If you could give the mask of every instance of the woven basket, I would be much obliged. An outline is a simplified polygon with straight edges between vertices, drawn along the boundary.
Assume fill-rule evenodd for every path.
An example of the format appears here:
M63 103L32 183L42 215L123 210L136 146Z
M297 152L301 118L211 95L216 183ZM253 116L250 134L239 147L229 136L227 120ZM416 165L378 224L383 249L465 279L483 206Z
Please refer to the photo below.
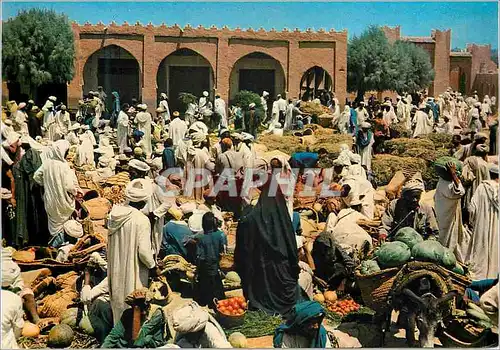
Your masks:
M74 299L78 297L78 293L76 291L65 289L54 294L46 296L41 302L40 306L38 308L38 313L42 318L49 317L60 317L64 311L66 311L68 305L72 304Z
M214 301L216 312L216 319L224 329L229 329L237 327L243 325L245 318L245 317L247 310L244 310L243 314L241 315L226 315L220 312L217 307L218 301L217 299L214 299Z
M220 269L225 272L230 271L234 271L234 255L230 254L223 254L220 261Z
M56 278L55 283L58 289L66 289L74 291L76 290L76 282L79 276L78 275L75 271L70 271L70 272L60 275Z
M393 286L394 281L399 270L399 268L390 268L368 275L362 275L357 269L355 273L358 286L359 287L364 304L369 307L378 312L384 312L389 308L388 301L388 296Z

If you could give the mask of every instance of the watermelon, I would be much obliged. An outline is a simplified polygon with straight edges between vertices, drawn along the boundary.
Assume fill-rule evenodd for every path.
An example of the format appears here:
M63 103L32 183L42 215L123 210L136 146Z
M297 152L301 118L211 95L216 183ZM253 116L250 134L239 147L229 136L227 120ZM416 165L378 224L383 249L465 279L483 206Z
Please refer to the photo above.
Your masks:
M381 270L378 264L375 260L365 260L361 262L361 264L360 273L363 275L367 275L375 273L380 271Z
M457 159L453 157L445 156L437 159L434 163L434 168L439 177L443 178L443 179L448 181L452 181L452 179L446 167L446 163L451 162L455 163L457 172L457 175L460 176L462 171L462 163Z
M375 254L378 260L380 267L385 268L395 267L400 266L404 264L410 259L411 255L411 251L409 247L403 242L396 241L394 242L389 242L385 243L377 250Z
M461 275L465 275L465 272L462 266L458 263L457 262L455 266L452 270L452 272L454 272Z
M414 245L411 251L413 258L418 261L433 262L438 264L442 264L442 260L445 249L438 241L432 240L427 240Z
M442 258L442 265L447 268L452 269L456 266L457 261L455 256L453 252L449 249L448 248L444 248L444 252Z
M410 227L404 227L400 229L399 229L394 237L393 241L399 241L404 243L411 249L412 249L414 245L423 241L423 238L417 231Z

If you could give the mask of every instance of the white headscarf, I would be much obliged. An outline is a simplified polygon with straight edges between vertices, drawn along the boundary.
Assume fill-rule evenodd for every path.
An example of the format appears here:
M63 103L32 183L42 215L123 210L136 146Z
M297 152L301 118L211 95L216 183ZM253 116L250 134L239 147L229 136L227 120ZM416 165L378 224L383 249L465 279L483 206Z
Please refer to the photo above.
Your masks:
M74 220L68 220L63 226L65 233L69 236L75 238L81 238L83 235L83 228L81 224L78 221Z
M194 301L189 304L173 312L173 327L176 332L181 333L192 333L197 332L204 329L209 319L209 315L207 311L204 310Z
M135 179L128 184L125 189L125 198L130 202L137 202L146 201L152 196L153 190L152 184L150 180L144 179Z
M14 285L17 279L19 279L21 272L19 267L12 259L12 250L8 248L2 248L2 287L8 287Z
M66 162L65 157L66 153L69 149L70 147L70 143L66 140L62 139L62 140L55 141L52 145L52 150L50 154L49 158L53 160L58 160L62 162Z

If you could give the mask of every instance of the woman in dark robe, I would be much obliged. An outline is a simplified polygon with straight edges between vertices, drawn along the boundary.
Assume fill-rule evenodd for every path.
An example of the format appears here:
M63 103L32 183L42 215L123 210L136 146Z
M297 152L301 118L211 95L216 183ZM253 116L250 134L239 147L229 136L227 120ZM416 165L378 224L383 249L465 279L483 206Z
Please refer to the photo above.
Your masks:
M242 279L242 286L245 297L249 300L249 306L254 309L260 309L272 314L277 313L285 315L293 308L300 295L300 288L298 284L299 269L297 244L292 224L283 194L278 186L277 193L270 193L271 181L263 186L258 203L245 215L240 219L236 235L236 244L234 258L236 270Z

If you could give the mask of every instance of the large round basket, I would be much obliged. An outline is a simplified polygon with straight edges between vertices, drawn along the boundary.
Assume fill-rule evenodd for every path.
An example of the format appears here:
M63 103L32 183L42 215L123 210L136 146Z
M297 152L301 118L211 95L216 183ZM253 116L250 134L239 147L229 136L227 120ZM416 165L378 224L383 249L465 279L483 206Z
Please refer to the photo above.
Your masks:
M217 308L215 308L216 312L216 319L220 324L223 328L228 329L234 328L243 325L245 319L246 311L245 309L243 315L232 316L234 315L227 315L220 312ZM215 299L214 298L214 302L217 307L217 300Z
M358 269L355 273L357 284L360 290L363 301L365 305L378 312L385 312L389 307L388 302L388 296L392 288L395 277L400 269L398 268L390 268L368 275L361 275Z

